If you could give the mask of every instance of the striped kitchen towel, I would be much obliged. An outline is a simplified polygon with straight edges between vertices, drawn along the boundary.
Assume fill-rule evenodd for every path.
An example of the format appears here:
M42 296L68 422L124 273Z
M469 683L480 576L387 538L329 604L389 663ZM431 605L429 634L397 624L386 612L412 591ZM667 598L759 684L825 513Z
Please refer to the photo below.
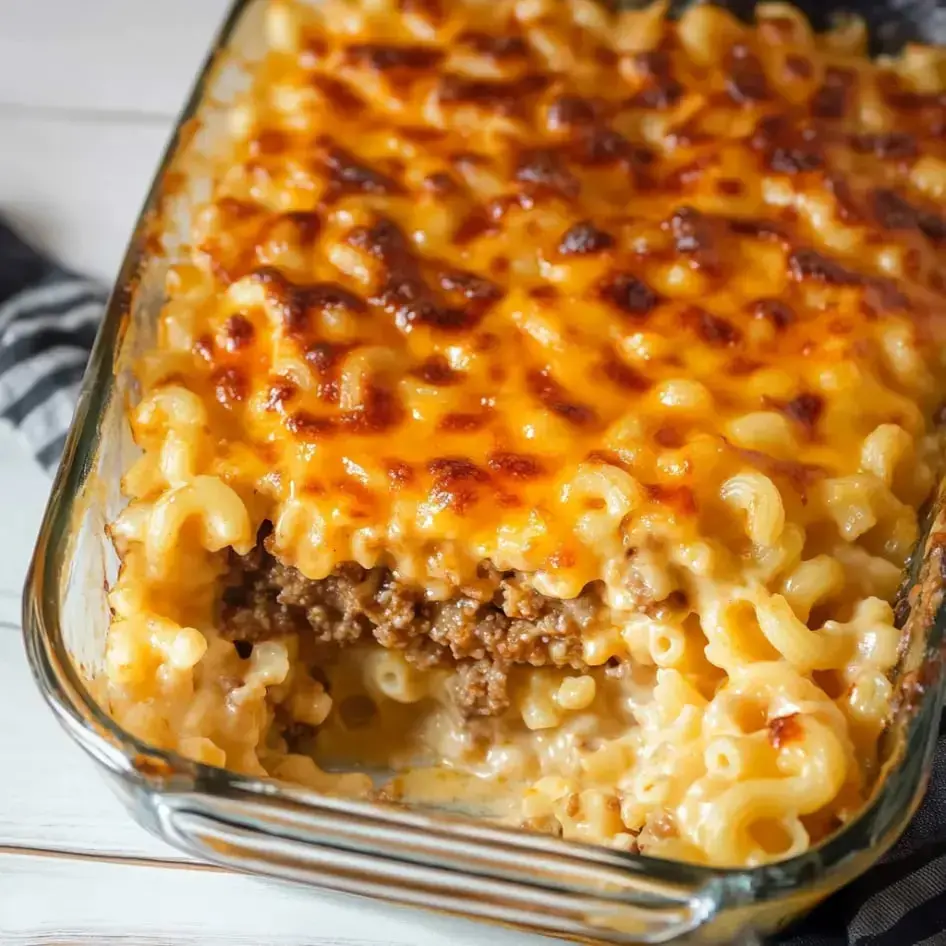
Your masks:
M101 287L55 264L26 245L0 222L0 416L20 429L41 465L48 470L54 470L70 423L84 367L107 296ZM883 861L826 902L795 927L778 936L777 946L946 946L946 729L942 727L930 789L910 827Z
M7 225L0 221L0 417L17 427L40 464L50 473L56 468L75 407L79 386L108 293L99 285L54 263L21 240Z

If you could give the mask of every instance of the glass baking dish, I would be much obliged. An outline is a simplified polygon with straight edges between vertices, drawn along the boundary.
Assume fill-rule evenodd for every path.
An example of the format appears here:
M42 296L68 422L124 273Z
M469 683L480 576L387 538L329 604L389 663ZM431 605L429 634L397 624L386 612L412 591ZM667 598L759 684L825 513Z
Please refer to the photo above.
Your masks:
M897 671L897 709L885 737L885 770L871 801L859 817L814 850L774 865L744 870L713 869L645 857L486 824L456 813L326 797L306 789L249 778L149 747L116 725L97 701L93 679L103 656L108 617L105 590L118 565L105 528L122 506L118 480L135 453L125 418L125 406L135 395L129 365L148 342L163 295L163 277L194 201L200 197L202 159L222 141L223 108L245 80L247 64L260 54L262 0L235 0L181 117L137 224L91 358L74 422L40 532L24 596L24 627L28 653L39 688L67 731L93 757L139 822L186 852L221 865L337 890L502 922L546 934L621 943L691 942L753 942L785 925L873 864L896 839L918 804L928 776L943 698L944 612L942 605L946 518L940 499L934 502L901 593L907 645ZM874 37L898 44L917 24L886 18L884 4L867 11ZM152 221L165 220L165 230L156 234Z

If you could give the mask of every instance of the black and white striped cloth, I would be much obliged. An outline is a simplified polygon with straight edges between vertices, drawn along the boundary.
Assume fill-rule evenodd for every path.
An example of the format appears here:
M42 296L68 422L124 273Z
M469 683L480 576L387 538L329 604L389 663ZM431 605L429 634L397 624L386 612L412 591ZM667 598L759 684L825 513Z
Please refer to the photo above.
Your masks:
M0 416L19 428L40 464L50 472L55 469L71 419L87 356L92 344L106 295L101 287L54 263L24 244L0 221ZM930 789L923 804L904 836L882 862L822 905L798 925L777 938L781 946L946 946L946 729L942 727Z
M0 220L0 417L18 428L39 463L50 473L56 468L72 417L81 380L107 295L101 286L56 264L19 239L12 230Z

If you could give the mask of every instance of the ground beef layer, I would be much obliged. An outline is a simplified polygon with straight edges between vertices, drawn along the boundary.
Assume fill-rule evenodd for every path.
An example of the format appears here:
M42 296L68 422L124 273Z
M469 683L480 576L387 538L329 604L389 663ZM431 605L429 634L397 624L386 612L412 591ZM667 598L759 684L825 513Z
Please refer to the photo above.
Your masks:
M387 568L365 569L353 563L343 564L325 579L311 580L272 555L269 529L264 529L254 550L243 557L232 553L222 596L219 624L223 636L236 642L253 643L291 633L312 634L317 641L342 647L373 638L383 647L401 650L409 661L423 667L456 667L453 692L456 705L465 716L495 716L509 707L508 670L515 664L582 668L582 633L595 619L601 605L598 590L592 586L574 600L551 599L534 591L519 572L501 572L484 565L482 584L447 601L427 602L421 588L401 583Z

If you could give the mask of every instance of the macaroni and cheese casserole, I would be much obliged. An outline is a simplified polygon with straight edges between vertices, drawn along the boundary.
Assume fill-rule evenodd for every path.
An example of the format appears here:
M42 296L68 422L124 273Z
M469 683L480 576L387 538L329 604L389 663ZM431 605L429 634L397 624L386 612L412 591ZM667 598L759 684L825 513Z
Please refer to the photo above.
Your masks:
M897 60L870 60L858 20L818 36L789 4L761 3L751 25L704 4L668 21L664 4L618 14L591 0L272 0L267 7L268 51L229 114L229 145L171 273L154 344L136 368L141 393L129 416L141 456L123 481L130 503L110 531L121 557L105 669L110 711L134 735L202 762L338 793L452 807L570 838L713 865L756 865L807 850L855 815L874 789L902 634L895 594L940 470L946 386L946 53L910 45Z

